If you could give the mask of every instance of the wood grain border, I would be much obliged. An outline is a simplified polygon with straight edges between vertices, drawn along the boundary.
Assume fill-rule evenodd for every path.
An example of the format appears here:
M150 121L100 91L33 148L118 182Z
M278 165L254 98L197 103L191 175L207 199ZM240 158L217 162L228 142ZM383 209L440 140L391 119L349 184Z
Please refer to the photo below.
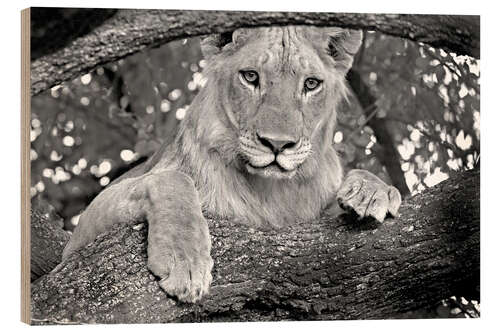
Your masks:
M30 239L30 155L30 116L31 114L30 77L30 7L21 11L21 321L30 324Z

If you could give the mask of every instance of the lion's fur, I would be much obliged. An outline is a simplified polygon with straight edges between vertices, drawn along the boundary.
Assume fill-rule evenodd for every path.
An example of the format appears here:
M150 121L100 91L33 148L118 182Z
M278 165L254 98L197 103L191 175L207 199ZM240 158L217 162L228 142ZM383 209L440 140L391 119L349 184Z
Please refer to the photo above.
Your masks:
M163 184L151 184L147 179L162 180L157 175L177 175L181 172L192 179L201 202L190 205L179 197L179 214L187 207L201 207L206 213L234 219L253 226L282 226L298 220L308 220L317 217L324 208L333 202L342 181L342 170L338 157L331 144L336 118L335 107L346 94L345 74L352 62L352 57L360 43L360 34L336 28L290 27L242 29L233 33L233 41L225 45L219 37L208 37L201 45L208 62L204 74L208 81L191 104L174 141L163 146L145 163L133 169L115 181L99 194L81 216L79 225L65 250L65 256L90 241L116 221L128 222L148 215L148 209L161 203L152 202L147 198L152 186L161 187L172 182L165 180ZM296 149L284 149L277 158L285 168L294 168L293 176L280 179L255 175L245 169L249 153L241 146L250 146L249 150L266 151L255 142L257 133L262 130L297 138ZM264 78L259 94L251 94L243 88L236 73L252 59ZM306 73L322 78L324 87L314 97L299 93ZM175 226L181 234L183 225ZM175 193L168 193L169 197L175 197Z
M330 144L335 124L335 106L345 96L346 88L344 79L345 71L349 68L352 56L344 46L338 48L339 59L336 63L327 51L328 36L341 36L345 40L333 40L337 43L350 42L340 34L346 30L293 27L278 27L237 31L233 36L233 43L218 49L216 44L205 45L205 53L209 59L204 75L207 79L206 85L191 104L186 117L181 123L175 142L163 150L160 157L154 157L158 161L151 171L156 172L167 169L174 169L184 172L193 178L205 211L209 213L237 219L252 225L266 225L279 226L301 219L311 219L319 215L320 211L332 201L342 181L342 170L337 156ZM281 34L283 39L287 33L290 40L290 33L289 29L295 29L296 45L289 41L274 47L284 60L290 62L287 69L295 71L290 59L295 53L306 54L307 58L301 57L299 61L312 62L316 59L316 67L324 71L325 82L330 84L325 100L321 105L314 105L321 110L314 110L317 122L310 121L318 128L310 129L312 145L311 155L292 179L271 179L251 175L241 169L238 143L241 118L246 112L234 111L235 107L241 108L249 101L240 100L240 105L234 105L232 99L234 82L229 78L242 67L238 62L248 55L238 55L238 51L246 48L244 52L262 53L269 57L271 53L249 47L253 43L262 46L261 41L266 34ZM279 113L277 120L269 117L264 120L272 126L278 126L283 117L294 110L278 110L289 104L278 96L271 96L275 99L272 111ZM267 43L276 41L272 38Z
M148 219L148 268L161 279L160 285L169 294L193 303L208 292L213 262L210 256L211 239L202 212L233 219L252 226L279 227L300 220L309 220L318 216L323 208L333 203L342 181L342 169L338 157L331 144L335 125L337 104L346 94L345 74L352 62L352 57L360 43L360 34L336 28L292 27L241 29L232 34L233 41L225 45L220 37L206 38L201 47L208 61L204 74L208 82L191 104L173 143L163 145L150 159L116 180L98 195L81 215L80 221L63 253L63 260L107 230L115 223L132 223ZM263 81L251 87L240 74L248 67L257 69ZM305 83L310 76L321 80L316 90L307 90Z
M359 216L371 216L382 222L387 213L396 214L402 200L396 188L387 185L377 177L364 170L351 170L344 179L341 165L331 143L336 120L336 105L346 94L345 75L360 44L361 33L335 28L290 27L281 27L237 30L228 45L221 36L205 38L202 49L208 61L204 74L208 82L191 104L173 143L164 145L146 163L133 169L102 191L81 216L80 222L64 251L64 259L116 223L132 223L146 219L148 223L148 268L160 279L159 284L167 293L187 302L195 302L208 292L213 262L210 256L211 242L208 227L202 212L236 220L257 227L279 227L300 220L311 220L339 199L343 206L353 208ZM250 73L260 81L248 80L245 75ZM308 86L312 79L313 89Z

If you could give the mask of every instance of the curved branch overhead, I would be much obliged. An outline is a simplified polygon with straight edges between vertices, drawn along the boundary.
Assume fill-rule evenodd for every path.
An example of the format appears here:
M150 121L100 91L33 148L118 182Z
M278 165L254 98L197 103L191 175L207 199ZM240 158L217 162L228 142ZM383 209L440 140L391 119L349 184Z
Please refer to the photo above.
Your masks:
M209 11L143 10L124 9L114 12L97 8L94 13L86 13L89 17L93 17L97 26L87 33L87 29L79 29L79 33L86 32L82 36L70 31L66 32L72 38L65 38L65 44L60 44L52 52L32 50L32 54L39 56L32 59L31 70L31 94L35 95L53 86L76 77L108 62L114 61L149 47L157 46L175 39L234 30L239 27L246 27L293 24L302 25L337 26L379 31L391 35L406 38L463 55L468 55L479 58L480 54L480 41L479 16L423 15L332 13ZM32 8L31 12L32 18L36 18L38 8ZM59 26L57 33L59 39L65 34L59 30L64 28ZM51 39L51 33L46 33L47 42ZM38 45L44 45L43 40L38 40ZM70 24L67 29L72 29Z
M287 230L258 231L227 221L208 219L213 244L212 255L215 262L211 292L199 305L181 304L166 296L146 267L147 228L142 225L134 226L116 225L109 233L99 236L96 241L71 256L58 272L51 272L33 283L31 291L31 316L33 324L62 323L115 323L219 321L312 320L394 318L399 313L428 306L453 295L471 295L479 292L474 288L479 285L479 171L470 171L439 184L405 201L400 208L401 216L382 224L357 222L347 217L337 219L326 217L306 223L300 223Z

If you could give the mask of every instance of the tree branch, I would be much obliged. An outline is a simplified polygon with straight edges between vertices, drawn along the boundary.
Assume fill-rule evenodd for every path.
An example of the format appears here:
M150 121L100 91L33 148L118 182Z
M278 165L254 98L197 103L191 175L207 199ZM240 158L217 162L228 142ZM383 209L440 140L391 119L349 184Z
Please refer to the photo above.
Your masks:
M147 228L142 225L136 226L116 225L109 233L99 236L96 241L71 256L58 272L53 272L37 280L32 286L32 323L118 323L206 321L235 321L347 319L391 318L402 312L431 305L452 295L463 295L479 284L479 170L463 173L405 201L401 208L401 216L383 224L367 221L354 221L348 216L337 219L326 216L312 222L300 223L286 229L261 231L252 229L224 220L209 218L209 224L213 244L212 255L215 261L211 294L195 305L181 304L166 296L146 267Z
M398 189L403 197L410 195L410 191L408 187L401 167L400 156L396 148L387 123L386 119L378 118L375 113L377 108L376 103L376 98L372 93L369 86L363 80L360 74L355 68L351 68L347 75L347 80L359 102L367 119L367 125L373 129L378 145L374 146L373 150L378 160L385 166L394 186Z
M55 212L53 208L46 202L38 198L32 202L30 230L30 242L31 252L30 263L31 281L34 281L40 277L50 272L61 260L61 255L65 245L69 241L70 235L63 230L63 221Z
M65 26L46 31L57 31L57 39L63 39L65 43L50 43L50 54L46 49L38 50L36 46L44 45L44 38L48 43L55 38L49 33L38 39L31 54L39 57L32 59L31 70L31 95L35 95L55 85L92 70L98 66L124 57L149 47L157 46L175 39L212 33L229 31L242 27L296 24L301 25L336 26L369 30L377 30L384 33L426 43L455 53L468 55L478 58L480 54L479 16L421 15L324 13L249 12L211 11L139 10L126 9L114 11L97 9L91 11L87 9L84 16L93 18L97 26L89 32L86 22L82 21L86 28L75 33L72 25L66 25L67 31L66 36L62 31ZM31 11L32 19L36 21L41 9L34 7ZM73 10L71 16L79 17Z

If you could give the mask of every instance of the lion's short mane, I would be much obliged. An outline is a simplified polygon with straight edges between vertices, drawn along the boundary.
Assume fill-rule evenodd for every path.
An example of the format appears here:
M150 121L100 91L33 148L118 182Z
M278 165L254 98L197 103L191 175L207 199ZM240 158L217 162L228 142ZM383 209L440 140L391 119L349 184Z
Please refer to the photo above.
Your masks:
M233 42L225 46L218 38L208 38L201 44L208 61L203 73L207 81L190 106L185 119L181 122L175 141L171 144L162 148L150 161L150 171L172 169L186 173L193 179L203 208L206 213L239 220L254 226L282 226L298 220L308 220L317 217L325 206L333 202L342 180L343 173L339 159L331 144L336 120L336 106L346 95L345 73L352 63L352 58L361 42L361 33L337 28L279 27L248 31L243 29L232 34ZM312 144L306 161L299 166L292 178L282 179L252 174L242 166L244 161L239 144L242 132L247 130L236 117L250 117L253 111L246 112L246 98L234 78L247 58L256 54L262 54L266 60L271 54L269 49L254 49L282 44L271 38L283 38L283 47L288 51L273 50L278 54L297 51L302 63L316 61L323 70L329 84L325 103L317 106L321 115L310 135ZM265 36L270 36L272 43L258 43ZM277 66L284 61L282 57L276 56ZM272 91L266 95L268 101L270 94L280 94ZM279 101L282 95L272 96ZM278 123L281 116L277 114L275 118ZM253 33L253 42L247 43Z
M315 162L309 165L314 169L315 177L306 179L298 175L289 180L276 180L253 177L237 169L235 164L238 160L231 160L236 154L236 143L237 137L222 114L224 98L220 96L226 87L221 87L217 72L209 71L206 85L193 101L185 118L180 125L179 131L174 142L161 152L162 156L154 169L174 169L184 172L192 177L197 187L204 212L212 215L235 219L249 225L278 227L290 224L298 220L309 220L318 216L319 212L329 203L331 203L342 180L342 169L336 153L330 145L326 145L322 151L315 151Z

